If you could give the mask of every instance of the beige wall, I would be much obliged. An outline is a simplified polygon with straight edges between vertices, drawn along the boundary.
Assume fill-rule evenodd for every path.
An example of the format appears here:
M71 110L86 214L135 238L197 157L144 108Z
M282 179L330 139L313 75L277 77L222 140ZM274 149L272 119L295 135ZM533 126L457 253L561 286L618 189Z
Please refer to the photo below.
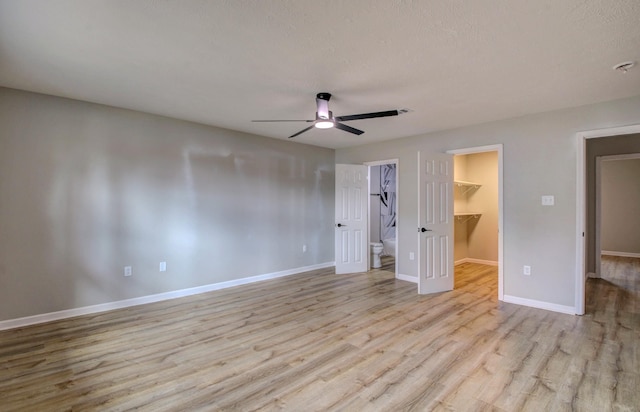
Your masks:
M15 318L116 301L329 262L333 262L334 150L265 138L167 118L66 99L0 88L0 320ZM123 277L123 266L133 266L133 277ZM159 273L159 261L167 261L168 272ZM302 244L307 244L308 252L302 253Z
M438 152L503 143L504 263L504 293L511 296L571 307L575 306L576 266L576 209L577 132L640 123L640 97L532 115L452 130L435 132L407 138L336 150L336 160L340 163L358 163L393 158L399 158L399 253L398 257L399 273L410 276L418 276L418 260L409 260L409 253L418 251L417 223L417 152ZM541 206L541 195L555 195L555 207ZM524 265L532 266L531 276L522 275ZM408 116L420 114L411 112Z
M601 250L605 251L635 254L640 254L640 159L601 161Z
M467 174L467 155L454 155L454 180L468 181ZM457 190L454 194L456 200L461 200L463 199ZM456 203L460 204L461 202Z
M468 218L464 217L455 220L454 245L455 243L454 258L457 261L468 258L494 262L498 262L498 155L496 151L454 156L454 180L462 180L480 184L479 189L460 188L454 187L454 210L462 212L476 212L481 213L479 218Z
M497 152L478 153L467 155L467 179L482 184L481 188L469 192L468 201L469 211L478 211L482 213L481 218L468 221L468 257L493 262L498 262L498 157Z
M468 240L468 224L456 221L454 225L454 262L456 262L469 257L467 244ZM463 155L454 156L454 179L457 180L467 181L467 156ZM467 197L460 188L454 187L454 213L459 212L466 212L468 208L467 205Z

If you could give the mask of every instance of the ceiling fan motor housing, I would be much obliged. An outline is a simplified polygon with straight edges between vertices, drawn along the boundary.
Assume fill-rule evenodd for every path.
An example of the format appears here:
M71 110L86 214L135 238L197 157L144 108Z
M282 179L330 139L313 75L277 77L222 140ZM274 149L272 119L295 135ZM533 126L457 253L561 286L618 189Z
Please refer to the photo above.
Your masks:
M328 111L328 115L326 117L322 117L318 111L316 114L316 121L323 120L333 120L333 115L332 111Z
M316 98L317 108L317 113L316 115L318 119L327 120L331 119L331 113L328 108L328 103L331 97L331 93L318 93Z

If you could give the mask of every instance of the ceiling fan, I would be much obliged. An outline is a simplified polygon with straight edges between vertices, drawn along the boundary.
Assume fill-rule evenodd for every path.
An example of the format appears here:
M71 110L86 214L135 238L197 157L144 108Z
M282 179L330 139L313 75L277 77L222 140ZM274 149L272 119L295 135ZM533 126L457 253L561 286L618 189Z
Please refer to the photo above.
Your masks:
M253 120L253 122L302 122L313 123L312 125L288 137L291 138L295 137L315 127L321 129L336 128L357 135L362 135L364 131L346 125L340 122L373 118L395 116L408 111L407 109L393 110L343 116L334 116L328 107L328 103L331 97L331 93L322 92L317 94L316 98L317 110L315 120Z

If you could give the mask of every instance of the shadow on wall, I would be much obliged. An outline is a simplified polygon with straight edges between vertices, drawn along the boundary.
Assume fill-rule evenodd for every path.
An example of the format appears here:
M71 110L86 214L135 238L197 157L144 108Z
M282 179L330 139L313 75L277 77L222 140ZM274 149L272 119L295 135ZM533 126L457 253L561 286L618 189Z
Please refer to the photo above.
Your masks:
M0 321L107 303L322 264L335 261L332 241L335 188L335 150L287 142L107 106L0 88L0 107L12 110L0 110L0 298ZM132 276L124 277L123 268L131 265ZM158 264L167 261L167 271L160 273Z

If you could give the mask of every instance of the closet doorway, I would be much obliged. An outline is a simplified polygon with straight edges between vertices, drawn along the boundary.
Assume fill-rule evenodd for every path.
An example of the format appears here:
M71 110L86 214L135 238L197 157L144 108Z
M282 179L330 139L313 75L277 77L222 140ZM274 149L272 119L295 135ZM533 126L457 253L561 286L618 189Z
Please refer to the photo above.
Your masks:
M502 257L502 238L501 234L502 218L502 145L495 145L476 148L457 150L448 152L454 155L454 262L456 270L480 270L480 265L498 267L498 287L497 296L499 300L503 300Z

